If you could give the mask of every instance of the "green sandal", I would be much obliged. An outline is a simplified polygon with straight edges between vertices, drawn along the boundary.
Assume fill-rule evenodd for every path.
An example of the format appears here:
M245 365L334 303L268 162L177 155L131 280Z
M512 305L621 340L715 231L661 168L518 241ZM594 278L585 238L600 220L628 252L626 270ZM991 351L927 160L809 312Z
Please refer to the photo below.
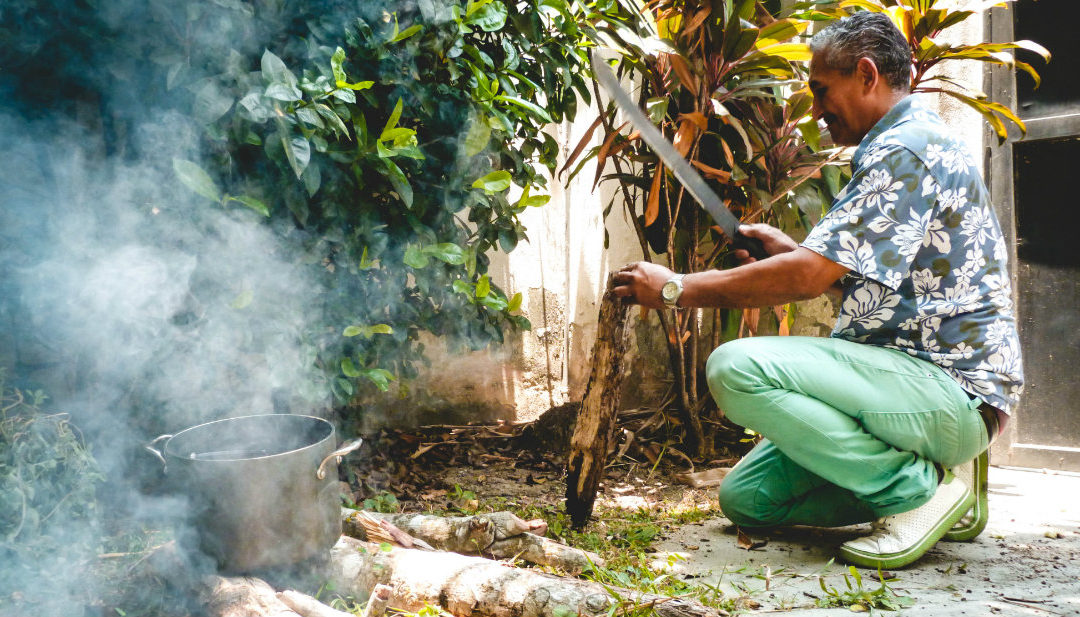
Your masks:
M984 530L988 522L989 515L988 504L988 449L969 462L959 465L952 469L954 474L970 487L975 496L975 505L966 513L962 519L946 532L942 539L948 541L961 542L973 540Z

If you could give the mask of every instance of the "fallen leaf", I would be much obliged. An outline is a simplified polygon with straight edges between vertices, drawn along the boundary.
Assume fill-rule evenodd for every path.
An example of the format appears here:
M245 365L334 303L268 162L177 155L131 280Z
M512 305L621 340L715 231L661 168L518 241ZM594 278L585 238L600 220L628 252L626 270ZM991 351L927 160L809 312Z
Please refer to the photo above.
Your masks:
M748 551L757 549L767 545L767 541L765 540L754 541L742 530L738 528L737 541L738 547Z

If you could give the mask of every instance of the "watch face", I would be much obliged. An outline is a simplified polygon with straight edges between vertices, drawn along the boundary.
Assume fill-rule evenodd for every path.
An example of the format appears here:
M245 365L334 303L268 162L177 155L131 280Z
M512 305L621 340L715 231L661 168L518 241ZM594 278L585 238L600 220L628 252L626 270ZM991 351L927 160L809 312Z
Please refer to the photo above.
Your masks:
M670 301L674 299L678 291L678 285L673 281L668 281L663 286L661 290L661 296L663 300Z

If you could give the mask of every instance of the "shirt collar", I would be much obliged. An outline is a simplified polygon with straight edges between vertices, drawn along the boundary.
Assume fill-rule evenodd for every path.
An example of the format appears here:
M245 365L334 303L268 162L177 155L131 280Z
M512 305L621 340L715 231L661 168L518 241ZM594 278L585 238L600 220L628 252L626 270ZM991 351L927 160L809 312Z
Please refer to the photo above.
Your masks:
M894 126L901 123L912 110L916 102L916 96L908 95L895 104L870 130L860 142L853 156L852 160L856 165L870 145L877 137Z

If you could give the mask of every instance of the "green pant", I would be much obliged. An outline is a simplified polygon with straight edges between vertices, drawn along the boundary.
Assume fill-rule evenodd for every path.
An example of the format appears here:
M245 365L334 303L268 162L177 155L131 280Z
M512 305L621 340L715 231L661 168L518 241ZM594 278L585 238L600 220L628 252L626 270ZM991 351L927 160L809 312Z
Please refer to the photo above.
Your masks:
M765 437L727 476L719 491L721 509L734 523L745 526L802 525L837 526L863 522L919 507L932 496L938 483L934 462L950 466L972 459L987 447L987 433L977 408L981 401L968 395L955 380L936 365L899 351L832 338L788 337L743 338L722 345L708 358L707 373L710 388L719 406L729 419Z

